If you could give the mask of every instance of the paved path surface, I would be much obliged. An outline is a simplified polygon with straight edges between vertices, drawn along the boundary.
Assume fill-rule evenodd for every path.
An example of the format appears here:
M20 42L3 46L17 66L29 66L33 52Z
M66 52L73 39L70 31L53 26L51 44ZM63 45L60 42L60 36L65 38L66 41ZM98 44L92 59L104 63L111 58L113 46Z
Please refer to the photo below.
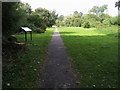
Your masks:
M66 53L64 45L59 33L57 29L57 27L54 33L50 44L48 50L48 55L47 60L43 68L42 75L42 87L40 88L76 88L77 86L75 84L75 78L72 72L69 60L68 61L67 53Z

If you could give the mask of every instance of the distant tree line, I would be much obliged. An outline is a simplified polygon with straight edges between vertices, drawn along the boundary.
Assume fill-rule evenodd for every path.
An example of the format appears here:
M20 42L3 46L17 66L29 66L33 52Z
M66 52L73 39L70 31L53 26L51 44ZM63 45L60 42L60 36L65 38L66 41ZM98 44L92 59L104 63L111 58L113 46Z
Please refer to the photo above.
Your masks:
M19 31L20 27L22 26L26 26L32 29L33 31L38 33L45 32L47 27L52 27L54 25L60 26L75 27L86 27L84 28L96 27L105 25L108 26L113 25L117 25L119 23L118 16L112 17L106 13L107 11L108 5L103 5L99 7L100 6L95 6L91 9L89 10L89 14L85 14L85 15L81 12L76 11L72 14L74 15L65 16L61 15L59 17L57 13L56 15L56 11L50 11L44 8L38 8L33 11L32 12L31 7L28 3L14 2L3 2L2 5L2 30L3 38L6 37L7 37Z
M108 5L101 5L103 6L98 7L100 6L93 6L93 8L89 10L89 14L85 14L85 15L81 12L75 11L73 14L73 15L66 16L60 15L57 20L56 23L57 26L61 26L76 27L81 27L88 28L92 27L107 26L114 25L118 25L118 16L113 17L107 14Z
M3 38L6 38L15 33L18 32L21 26L26 26L32 29L33 31L38 33L45 32L47 27L52 27L52 25L54 25L57 19L58 15L57 13L56 15L56 11L50 11L44 8L38 8L34 10L36 11L32 11L31 8L31 7L28 3L14 2L3 2L2 5L2 30Z

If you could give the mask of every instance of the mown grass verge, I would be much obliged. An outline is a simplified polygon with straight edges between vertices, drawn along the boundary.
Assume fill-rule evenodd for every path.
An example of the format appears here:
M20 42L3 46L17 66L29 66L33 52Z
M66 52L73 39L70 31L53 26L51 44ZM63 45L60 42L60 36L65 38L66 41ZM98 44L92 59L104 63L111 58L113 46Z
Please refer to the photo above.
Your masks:
M40 75L40 70L46 58L46 57L48 46L50 42L53 32L54 28L49 28L45 33L37 34L33 33L33 39L34 40L30 41L30 36L28 33L28 41L26 42L27 44L27 48L24 52L22 51L16 52L18 53L12 53L16 55L15 59L14 57L4 58L4 55L3 58L3 88L31 88L38 87L36 86L40 78L39 79ZM13 35L19 40L17 41L24 42L24 34L15 34L17 35ZM10 52L9 50L8 52Z
M118 38L116 34L117 32L117 26L115 27L111 26L113 27L100 28L99 30L94 28L86 29L79 27L64 27L58 28L59 31L66 47L66 49L70 58L71 58L71 62L73 63L73 67L77 76L77 82L80 82L79 86L81 87L79 88L94 88L92 87L99 88L117 88L118 86Z

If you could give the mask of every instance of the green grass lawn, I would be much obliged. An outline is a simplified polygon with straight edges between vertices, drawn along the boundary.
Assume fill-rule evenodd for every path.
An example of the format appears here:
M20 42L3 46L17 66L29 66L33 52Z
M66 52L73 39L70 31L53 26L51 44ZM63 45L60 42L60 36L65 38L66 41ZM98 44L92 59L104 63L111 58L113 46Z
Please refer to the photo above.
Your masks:
M77 82L80 82L79 86L81 87L79 88L90 88L94 87L99 88L117 88L118 86L118 43L117 30L118 30L117 26L113 26L109 27L96 29L95 28L85 29L81 27L61 27L57 29L59 30L67 51L71 61L73 63L72 67L73 67L75 72L77 75Z
M42 66L46 58L46 57L48 46L50 42L53 32L54 28L49 28L45 33L35 34L34 32L33 36L33 40L31 41L29 40L30 36L29 38L30 35L28 33L28 41L26 42L27 44L27 49L26 51L21 53L21 52L16 53L17 56L18 54L18 57L14 59L12 58L7 59L3 58L3 88L30 88L37 87L37 84L40 78L39 79L40 75L40 69ZM18 41L23 42L24 42L24 34L18 34L13 36L17 37Z

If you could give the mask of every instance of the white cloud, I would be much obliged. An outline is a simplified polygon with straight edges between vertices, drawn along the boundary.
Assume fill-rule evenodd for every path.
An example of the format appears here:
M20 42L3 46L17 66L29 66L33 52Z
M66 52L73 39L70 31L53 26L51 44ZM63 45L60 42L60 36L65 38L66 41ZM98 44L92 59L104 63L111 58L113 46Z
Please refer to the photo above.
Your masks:
M110 16L114 16L118 15L118 11L116 7L115 9L115 2L119 0L21 0L22 2L26 2L30 4L33 10L39 7L45 8L49 10L55 10L61 15L66 15L73 14L73 12L77 10L77 11L82 12L85 14L88 13L88 12L92 7L96 5L99 6L103 5L104 4L108 4L108 14L112 15Z

